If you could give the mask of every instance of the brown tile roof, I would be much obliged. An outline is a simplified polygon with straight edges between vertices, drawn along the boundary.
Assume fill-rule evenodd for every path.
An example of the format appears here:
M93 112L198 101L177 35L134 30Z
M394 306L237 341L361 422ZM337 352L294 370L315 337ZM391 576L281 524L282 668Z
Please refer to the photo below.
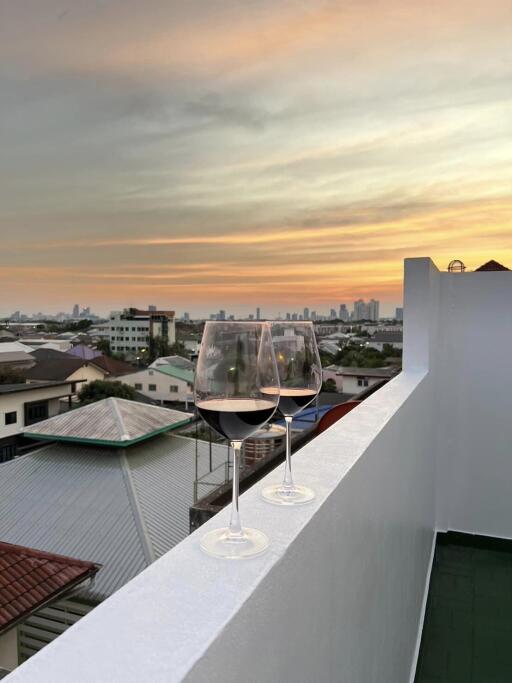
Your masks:
M103 355L95 358L89 361L90 364L96 366L108 374L114 376L132 373L136 371L134 367L128 363L111 357Z
M66 355L68 357L51 357L38 359L35 365L28 370L24 371L24 375L26 379L38 381L62 381L66 379L87 363L84 360Z
M99 565L92 563L6 543L0 541L0 633L12 627L51 599L55 599L68 590L92 576L98 571Z
M476 272L493 271L509 271L509 269L503 265L494 260L490 260L478 268L477 267Z

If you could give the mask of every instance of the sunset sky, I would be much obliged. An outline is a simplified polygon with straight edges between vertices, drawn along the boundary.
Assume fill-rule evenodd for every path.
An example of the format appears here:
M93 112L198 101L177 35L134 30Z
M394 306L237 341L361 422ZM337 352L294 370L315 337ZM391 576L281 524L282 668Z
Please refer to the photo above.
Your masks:
M151 304L199 315L221 308L240 314L260 305L265 315L308 307L323 312L360 297L380 297L384 314L400 304L403 257L430 255L443 270L452 258L462 258L470 269L493 257L512 268L512 0L303 0L0 0L0 312L69 310L75 302L101 313L129 305Z

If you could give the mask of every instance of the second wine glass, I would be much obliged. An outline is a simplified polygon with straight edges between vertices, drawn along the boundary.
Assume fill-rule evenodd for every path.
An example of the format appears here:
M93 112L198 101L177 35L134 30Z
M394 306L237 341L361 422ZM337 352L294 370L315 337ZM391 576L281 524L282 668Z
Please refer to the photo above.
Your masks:
M299 505L307 503L314 499L315 493L310 487L294 483L292 475L291 456L291 431L293 417L310 404L315 399L321 388L322 376L321 364L312 322L274 322L271 328L280 384L280 395L278 409L285 419L286 429L286 456L284 477L282 484L267 486L262 491L263 498L269 502L279 505ZM273 389L269 388L267 393L271 394Z

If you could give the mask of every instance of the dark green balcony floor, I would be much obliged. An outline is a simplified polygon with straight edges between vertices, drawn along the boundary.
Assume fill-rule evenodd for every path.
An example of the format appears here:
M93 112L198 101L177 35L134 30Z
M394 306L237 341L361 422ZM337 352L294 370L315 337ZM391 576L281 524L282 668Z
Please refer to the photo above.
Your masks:
M438 535L415 683L512 683L512 542L451 532Z

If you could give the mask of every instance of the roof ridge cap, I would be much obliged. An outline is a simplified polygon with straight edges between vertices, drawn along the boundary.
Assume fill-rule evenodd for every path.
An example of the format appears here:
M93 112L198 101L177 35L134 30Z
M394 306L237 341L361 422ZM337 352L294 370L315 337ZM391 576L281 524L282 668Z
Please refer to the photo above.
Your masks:
M156 556L148 529L144 518L141 504L139 500L135 483L130 468L125 449L123 448L119 454L119 459L121 466L122 475L124 480L131 509L133 514L136 528L142 547L143 553L147 563L151 564L156 560Z

